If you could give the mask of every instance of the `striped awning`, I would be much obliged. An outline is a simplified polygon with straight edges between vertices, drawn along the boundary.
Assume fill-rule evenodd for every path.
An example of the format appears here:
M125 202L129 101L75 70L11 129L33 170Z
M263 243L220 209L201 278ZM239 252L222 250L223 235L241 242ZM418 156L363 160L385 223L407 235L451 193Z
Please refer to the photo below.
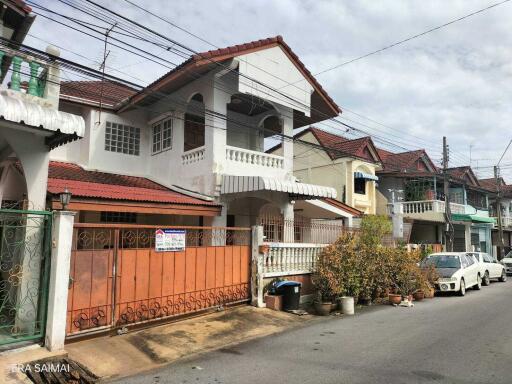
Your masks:
M359 172L354 172L354 178L358 179L362 179L374 181L378 181L379 179L378 177L372 174L361 172L357 171Z
M269 177L257 176L243 176L223 175L221 190L221 194L237 193L246 192L267 190L268 191L286 192L292 194L305 196L331 198L336 198L337 194L335 189L328 187L311 184L307 184L294 181L285 181Z

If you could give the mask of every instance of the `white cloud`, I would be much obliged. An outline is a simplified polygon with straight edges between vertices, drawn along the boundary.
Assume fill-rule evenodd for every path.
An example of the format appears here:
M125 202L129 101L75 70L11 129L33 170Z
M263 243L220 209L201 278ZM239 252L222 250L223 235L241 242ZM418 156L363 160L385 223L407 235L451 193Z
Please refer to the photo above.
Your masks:
M470 144L474 144L473 159L498 159L512 134L512 120L508 106L512 97L512 38L508 21L512 15L512 3L498 7L386 51L320 75L318 79L340 106L368 116L392 128L386 128L345 111L344 116L372 127L373 132L414 148L426 146L435 158L439 157L442 135L448 136L455 166L467 161ZM158 0L147 2L132 0L221 47L281 34L310 70L317 72L492 4L491 0L425 1L320 1L264 0L247 2L231 1L176 1ZM101 60L103 52L102 43L38 17L31 31L36 36L96 60ZM169 37L201 51L212 47L146 14L122 0L100 2ZM166 72L166 68L127 53L110 46L109 65L141 80L110 72L136 82L149 82ZM82 14L54 1L44 3L79 18L85 18ZM184 59L147 46L148 50L179 64ZM30 37L25 41L30 45L43 48L45 43ZM62 56L90 65L91 63L64 51ZM512 163L512 151L504 158L503 163ZM481 170L482 176L490 176L490 169ZM493 162L479 161L479 165L487 165ZM358 124L361 129L371 130Z

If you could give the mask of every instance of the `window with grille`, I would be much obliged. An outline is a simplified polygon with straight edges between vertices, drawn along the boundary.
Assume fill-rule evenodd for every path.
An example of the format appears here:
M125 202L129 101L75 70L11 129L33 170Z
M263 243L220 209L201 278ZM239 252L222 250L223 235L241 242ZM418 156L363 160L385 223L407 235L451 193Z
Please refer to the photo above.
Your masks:
M173 127L172 118L160 122L154 125L153 124L152 139L152 153L155 154L172 148L172 129Z
M140 153L140 128L120 124L106 121L105 142L105 150L108 151L138 156Z
M101 222L112 223L136 223L137 216L136 213L130 212L101 212L100 220Z

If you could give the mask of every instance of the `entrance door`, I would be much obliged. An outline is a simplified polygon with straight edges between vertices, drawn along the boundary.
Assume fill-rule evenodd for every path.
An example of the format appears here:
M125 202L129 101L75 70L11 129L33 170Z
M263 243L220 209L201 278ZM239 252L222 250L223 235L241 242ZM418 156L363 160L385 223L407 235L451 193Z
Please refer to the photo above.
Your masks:
M41 211L28 211L0 209L0 345L32 340L39 340L43 338L46 324L46 315L48 280L51 246L51 212Z

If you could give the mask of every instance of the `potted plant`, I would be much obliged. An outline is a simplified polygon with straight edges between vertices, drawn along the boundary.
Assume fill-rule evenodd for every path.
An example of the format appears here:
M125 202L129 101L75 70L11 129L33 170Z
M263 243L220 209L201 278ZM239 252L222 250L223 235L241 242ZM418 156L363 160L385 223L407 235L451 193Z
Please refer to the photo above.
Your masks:
M330 314L332 307L332 300L328 299L319 291L318 291L316 297L314 301L314 307L317 314L321 316L326 316Z

